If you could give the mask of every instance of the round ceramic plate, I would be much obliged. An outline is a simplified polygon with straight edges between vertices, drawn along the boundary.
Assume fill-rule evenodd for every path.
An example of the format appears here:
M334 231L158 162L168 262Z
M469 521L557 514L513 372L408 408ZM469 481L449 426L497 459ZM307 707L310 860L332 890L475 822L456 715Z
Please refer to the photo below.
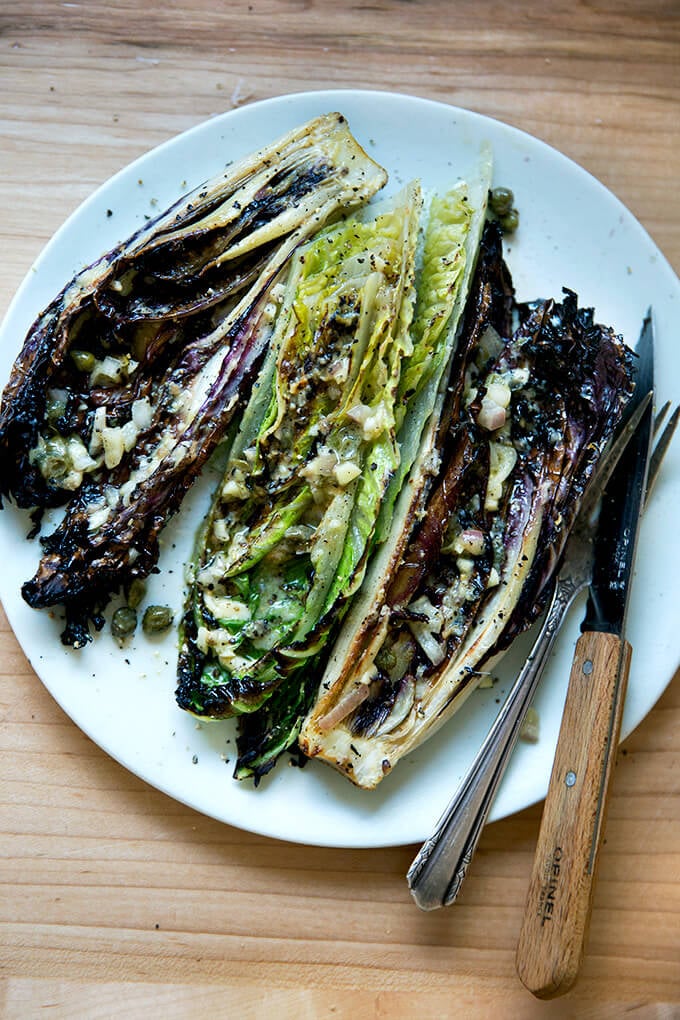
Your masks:
M654 306L659 404L680 394L680 359L676 358L679 282L655 245L631 214L603 185L561 154L524 133L474 113L408 96L360 91L332 91L285 96L244 107L208 121L152 151L112 178L76 211L51 240L14 299L3 326L0 345L0 375L4 381L33 318L76 271L134 231L150 216L233 160L269 142L315 115L334 110L344 113L361 144L390 172L389 191L418 176L426 188L443 187L474 165L481 143L490 142L495 155L494 181L513 188L522 224L505 249L520 300L559 295L567 285L634 346L646 308ZM40 547L22 539L27 530L26 515L9 506L0 515L0 593L14 632L43 683L76 724L109 754L147 782L200 811L241 828L301 843L350 847L373 847L418 842L428 835L472 759L528 649L528 637L521 639L498 667L495 687L474 694L459 713L432 740L403 760L376 792L361 792L329 768L315 761L303 769L291 766L287 756L259 788L232 780L235 735L231 723L198 723L174 705L175 635L154 642L141 636L123 651L105 631L79 653L60 644L61 621L48 613L31 610L21 599L20 586L35 570ZM623 725L625 735L646 715L678 667L677 611L680 564L677 507L680 502L680 442L669 453L643 522L627 630L634 652ZM540 799L546 793L582 604L575 607L561 634L535 703L540 717L540 738L537 744L519 744L493 806L491 819L499 819ZM159 574L150 580L150 599L172 605L179 616L183 595L183 566L215 480L207 471L165 533Z

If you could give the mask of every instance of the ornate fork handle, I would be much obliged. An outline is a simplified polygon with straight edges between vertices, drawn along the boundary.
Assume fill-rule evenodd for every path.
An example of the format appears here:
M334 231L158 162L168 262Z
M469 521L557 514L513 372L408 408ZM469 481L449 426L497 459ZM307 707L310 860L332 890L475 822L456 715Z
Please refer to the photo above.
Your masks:
M504 704L462 783L437 824L433 834L424 844L408 871L407 881L413 896L420 909L429 910L450 904L457 896L489 812L496 790L518 737L524 719L566 611L587 582L567 577L558 577L542 626L524 666L518 675Z

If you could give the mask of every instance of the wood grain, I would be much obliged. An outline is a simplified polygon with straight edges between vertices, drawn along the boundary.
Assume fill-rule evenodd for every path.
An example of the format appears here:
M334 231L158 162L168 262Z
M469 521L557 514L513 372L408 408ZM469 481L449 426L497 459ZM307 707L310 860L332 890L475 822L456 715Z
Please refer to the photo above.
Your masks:
M39 684L2 617L0 627L0 1014L3 1018L153 1016L400 1018L480 1017L672 1017L680 1012L680 767L680 684L677 679L619 753L586 960L579 981L562 1001L538 1003L523 989L514 972L514 955L540 818L540 805L487 828L456 907L424 916L413 907L404 879L414 846L374 852L305 848L249 835L202 817L151 789L117 765L74 727ZM465 106L516 125L555 145L600 178L638 217L676 268L680 268L678 68L680 37L677 4L660 0L602 0L549 4L375 0L342 4L321 0L254 0L220 5L204 0L77 2L14 0L0 9L0 309L4 309L41 248L61 222L97 185L148 148L216 113L278 93L328 87L366 87L405 91Z

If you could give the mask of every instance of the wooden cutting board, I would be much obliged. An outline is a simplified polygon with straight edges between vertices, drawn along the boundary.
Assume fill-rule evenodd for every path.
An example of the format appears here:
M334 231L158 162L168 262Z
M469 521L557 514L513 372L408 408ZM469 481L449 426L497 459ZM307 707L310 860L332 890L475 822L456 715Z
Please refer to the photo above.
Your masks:
M538 1003L522 988L514 972L514 955L540 817L540 805L488 827L457 906L425 916L412 903L403 878L416 847L365 852L306 848L253 836L205 818L148 787L107 757L66 718L36 678L2 616L0 621L0 1015L5 1018L155 1016L173 1017L422 1018L680 1016L680 683L677 676L652 712L620 749L586 961L576 988L561 1002ZM605 0L592 4L392 2L339 4L321 0L256 0L220 5L203 0L70 3L16 0L0 9L0 312L4 310L42 246L71 210L113 172L154 145L216 113L278 93L326 87L367 87L410 92L461 105L519 126L554 145L592 171L632 209L676 268L680 267L678 104L679 26L672 4Z

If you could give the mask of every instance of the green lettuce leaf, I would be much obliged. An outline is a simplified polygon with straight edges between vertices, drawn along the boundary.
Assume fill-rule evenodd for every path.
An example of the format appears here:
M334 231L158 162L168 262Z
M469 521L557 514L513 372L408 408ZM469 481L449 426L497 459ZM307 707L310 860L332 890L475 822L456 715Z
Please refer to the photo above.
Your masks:
M410 350L409 328L413 309L413 282L421 197L418 185L412 185L389 204L382 203L323 230L300 251L286 283L270 356L231 450L223 480L214 501L193 568L180 659L179 703L200 714L223 716L257 710L281 682L318 651L327 634L327 618L355 584L379 510L382 495L399 461L393 410L404 353ZM324 620L323 640L314 633Z

